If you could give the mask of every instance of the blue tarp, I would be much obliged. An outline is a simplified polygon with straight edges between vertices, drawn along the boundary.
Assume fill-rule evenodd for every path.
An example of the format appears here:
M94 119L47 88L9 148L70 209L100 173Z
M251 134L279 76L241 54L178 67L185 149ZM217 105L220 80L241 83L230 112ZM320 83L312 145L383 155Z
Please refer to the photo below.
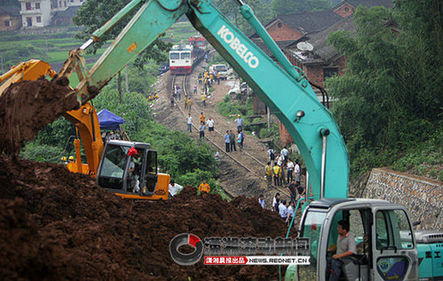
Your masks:
M125 123L125 120L119 116L111 112L106 109L104 109L97 113L100 126L100 129L109 130L114 130L120 127L119 126L119 125Z

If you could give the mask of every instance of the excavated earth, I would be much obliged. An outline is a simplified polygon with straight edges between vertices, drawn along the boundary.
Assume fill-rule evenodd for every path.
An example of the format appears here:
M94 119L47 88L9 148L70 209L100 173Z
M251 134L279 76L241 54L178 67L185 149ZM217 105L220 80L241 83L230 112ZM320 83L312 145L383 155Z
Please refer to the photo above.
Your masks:
M54 121L63 113L69 110L76 109L79 105L75 95L69 94L73 91L69 88L69 81L66 77L56 78L49 81L43 77L33 81L24 81L12 84L1 96L0 101L0 152L5 152L14 155L18 153L20 148L25 142L33 139L36 133L46 125Z
M167 201L140 201L124 200L99 188L91 177L70 173L64 166L47 163L40 163L18 159L13 160L1 154L0 159L0 273L2 280L230 280L277 280L277 266L204 266L201 261L193 266L178 266L170 257L168 248L171 239L177 234L190 232L202 238L211 236L266 237L283 237L287 228L274 212L261 209L256 200L238 197L228 203L216 195L209 194L197 195L195 188L188 186L176 197Z

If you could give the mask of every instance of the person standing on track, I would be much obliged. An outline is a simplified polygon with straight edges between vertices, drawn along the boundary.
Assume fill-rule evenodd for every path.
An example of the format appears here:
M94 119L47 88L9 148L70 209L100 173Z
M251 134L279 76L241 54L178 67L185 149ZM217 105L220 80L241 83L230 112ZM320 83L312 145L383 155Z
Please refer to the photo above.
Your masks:
M242 151L244 142L244 134L241 129L238 135L237 140L237 141L239 145L239 150Z
M192 104L193 103L191 98L189 98L188 101L188 106L189 112L191 112Z
M190 113L189 112L187 119L187 129L191 134L192 132L192 117Z
M181 99L182 89L181 88L177 86L177 96L179 102Z
M242 119L240 114L238 114L238 116L236 117L238 117L235 121L237 125L237 128L239 134L242 131L243 123L244 122L243 119Z
M295 166L294 171L295 179L296 183L300 184L301 169L299 164L299 160L297 158L295 161Z
M204 133L205 129L205 122L201 122L200 127L199 133L200 132L199 138L201 139L205 137Z
M199 117L199 122L201 123L205 123L206 122L204 113L202 111Z
M202 104L205 108L206 106L206 96L207 95L203 94L201 96L202 102Z
M184 101L184 108L187 109L188 107L188 98L185 94Z
M195 96L197 93L197 84L194 85L194 89L193 92Z
M266 167L265 168L265 175L267 182L267 184L268 188L272 186L272 171L271 162L268 162Z
M294 167L295 167L293 162L289 159L288 158L287 167L287 182L290 183L293 179L293 175Z
M227 129L225 136L224 134L224 139L226 152L230 152L230 137L229 132Z
M230 142L230 149L231 153L232 151L236 151L236 146L235 135L232 130L229 130Z
M207 120L208 131L209 133L214 132L215 125L215 121L211 118L213 117L209 117L208 122Z
M281 170L280 166L276 165L274 165L273 169L274 185L276 186L280 186L281 181L280 180L281 174Z

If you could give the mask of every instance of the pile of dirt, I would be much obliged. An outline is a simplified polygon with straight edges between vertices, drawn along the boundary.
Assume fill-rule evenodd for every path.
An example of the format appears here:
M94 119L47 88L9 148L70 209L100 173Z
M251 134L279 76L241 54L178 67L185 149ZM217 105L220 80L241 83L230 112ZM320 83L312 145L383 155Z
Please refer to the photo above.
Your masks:
M201 238L213 236L264 237L284 237L287 228L275 212L261 209L256 200L239 197L229 202L223 201L218 195L206 194L198 196L194 187L186 187L177 197L167 201L140 201L124 200L99 188L91 177L69 173L64 166L10 158L0 155L0 181L2 185L0 192L0 275L3 279L44 280L233 280L277 280L277 266L206 266L201 262L192 266L180 266L174 263L169 254L169 243L174 236L181 233L193 233Z
M20 148L25 142L33 139L36 133L46 125L54 121L63 113L70 110L78 108L79 105L77 101L76 95L70 94L72 91L69 87L69 81L66 77L56 78L49 81L42 77L42 78L32 81L22 81L11 85L0 97L0 136L0 152L5 152L14 155L18 153Z

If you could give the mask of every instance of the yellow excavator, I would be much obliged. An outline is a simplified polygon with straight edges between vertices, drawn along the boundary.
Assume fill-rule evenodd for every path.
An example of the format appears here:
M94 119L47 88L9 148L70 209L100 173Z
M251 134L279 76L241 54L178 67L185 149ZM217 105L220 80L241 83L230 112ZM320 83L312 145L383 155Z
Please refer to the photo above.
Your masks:
M74 124L76 129L76 136L74 140L74 146L76 154L75 161L69 162L66 166L70 172L86 174L96 178L98 183L101 187L110 191L123 198L159 200L159 199L168 200L169 175L157 172L157 152L150 149L150 145L145 143L117 140L111 140L104 144L101 135L97 113L91 103L87 102L78 109L65 112L64 116ZM36 80L43 76L53 78L56 74L49 64L43 61L33 59L13 67L6 73L0 76L0 96L11 84L26 80ZM62 71L66 77L70 77L69 67L78 67L78 61L68 60ZM81 152L81 142L84 149L87 163L82 163Z

